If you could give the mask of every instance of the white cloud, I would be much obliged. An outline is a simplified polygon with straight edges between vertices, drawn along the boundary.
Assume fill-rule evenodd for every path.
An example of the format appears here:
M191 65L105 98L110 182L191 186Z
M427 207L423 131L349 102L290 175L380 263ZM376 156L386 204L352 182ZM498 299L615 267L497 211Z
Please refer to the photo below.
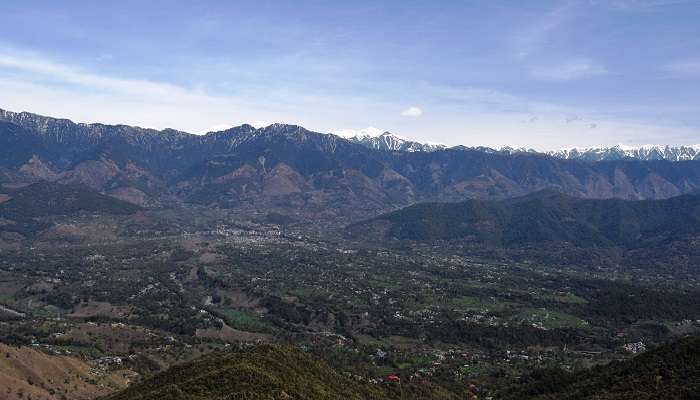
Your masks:
M423 113L422 109L418 107L414 106L412 106L408 108L401 112L401 115L405 117L420 117Z
M531 74L534 78L552 81L567 81L591 78L593 77L607 75L608 73L607 69L601 65L588 58L578 58L567 61L561 63L535 67L530 70Z
M125 93L154 96L191 95L187 90L174 85L144 80L113 78L89 73L79 69L26 54L14 55L0 53L0 67L51 77L62 82L88 87Z
M368 120L415 140L423 141L427 138L452 145L460 144L498 146L515 144L542 149L609 143L640 143L662 141L674 144L696 142L697 129L650 116L660 112L658 107L642 112L634 105L617 106L613 111L608 105L591 108L571 107L564 104L538 102L536 98L514 96L510 93L475 87L439 86L426 82L414 83L415 96L431 111L425 115L417 105L397 113L396 105L404 88L385 85L375 88L379 93L400 93L396 97L335 95L309 93L276 85L245 88L231 95L214 95L208 92L163 82L111 76L42 57L36 54L8 51L0 45L0 107L15 111L27 111L84 122L120 123L161 129L171 127L187 131L204 133L252 121L267 121L295 123L320 132L327 132L338 126L363 126ZM581 115L585 122L566 124L565 117ZM668 112L685 115L695 110L691 106L677 111L667 108ZM585 124L593 120L599 125L593 130ZM537 123L522 124L537 115ZM640 121L633 121L639 114L645 118Z
M685 77L700 77L700 57L698 58L692 58L674 61L663 66L664 70L669 73L676 77L684 78Z
M281 122L298 123L297 114L281 109L289 104L269 103L261 105L256 99L251 101L250 96L223 96L213 95L200 89L185 87L165 82L117 77L95 73L79 67L54 61L33 53L0 46L0 107L15 111L28 111L87 123L98 122L112 124L126 124L158 129L170 127L190 132L203 133L224 129L251 121L264 121L272 119ZM300 98L300 96L278 96L274 98ZM255 124L266 126L270 123L261 122ZM230 122L223 125L222 120Z
M339 95L330 91L312 91L290 85L255 81L229 87L220 85L213 88L195 86L191 87L162 81L120 76L59 61L38 53L24 50L4 44L0 40L0 108L15 111L25 111L87 123L124 124L158 129L171 128L194 133L204 133L226 127L249 123L255 126L266 126L273 122L301 125L315 131L326 132L338 126L364 124L366 120L383 120L388 127L403 119L396 111L396 101L344 93Z

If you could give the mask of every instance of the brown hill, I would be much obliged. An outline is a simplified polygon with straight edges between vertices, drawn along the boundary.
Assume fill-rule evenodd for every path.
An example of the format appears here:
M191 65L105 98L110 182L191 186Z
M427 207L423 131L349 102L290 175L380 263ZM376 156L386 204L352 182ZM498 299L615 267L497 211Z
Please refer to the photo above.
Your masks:
M50 355L29 347L16 347L0 344L0 399L20 399L47 400L69 399L73 400L90 399L122 389L128 385L128 379L124 377L124 373L103 371L87 362L75 357L60 355Z

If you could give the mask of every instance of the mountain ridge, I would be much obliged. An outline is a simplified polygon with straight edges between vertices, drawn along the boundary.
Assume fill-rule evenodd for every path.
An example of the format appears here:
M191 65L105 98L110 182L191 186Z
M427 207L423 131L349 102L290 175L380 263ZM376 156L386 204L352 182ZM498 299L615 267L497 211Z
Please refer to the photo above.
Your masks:
M619 145L607 147L590 147L563 149L546 153L556 157L568 159L575 159L591 161L599 161L628 159L682 161L695 160L700 159L700 144L684 146L656 145L630 146Z
M604 161L634 159L647 161L652 160L684 161L700 159L700 144L692 145L654 145L628 146L624 145L606 146L573 147L554 150L542 151L531 148L506 146L499 148L484 146L448 146L443 144L405 138L396 134L373 127L369 127L361 130L348 130L330 131L331 134L373 149L389 151L428 152L453 148L461 148L494 153L514 154L519 153L547 155L564 159L591 161ZM48 117L24 111L16 112L0 109L0 120L9 121L26 128L32 128L45 134L52 126L66 126L75 125L93 133L102 134L105 128L130 128L142 134L171 135L178 137L203 137L218 136L243 132L252 133L291 126L306 129L297 125L274 123L264 127L256 128L249 124L245 124L220 131L214 131L199 135L170 128L160 130L120 124L114 125L98 123L75 123L69 119Z
M99 192L131 201L142 206L189 203L230 207L248 207L284 210L315 215L323 213L332 218L367 217L418 202L429 201L459 201L471 198L498 199L519 196L546 188L556 188L570 195L594 198L655 199L672 197L700 189L700 162L670 163L663 161L613 161L597 163L560 159L536 153L489 152L482 149L450 148L427 151L386 151L334 135L314 132L297 125L274 124L261 128L245 125L203 135L196 135L174 130L158 131L121 125L83 124L25 113L2 112L0 116L0 164L4 179L35 181L46 180L64 184L81 184Z
M582 248L655 249L662 253L671 248L673 243L693 244L700 236L700 196L685 195L663 200L630 201L618 199L582 199L565 195L555 190L548 189L520 197L496 201L492 200L468 200L456 203L423 203L414 205L358 223L350 225L347 230L352 237L373 240L395 239L429 243L444 242L474 243L495 248L517 249L530 246L553 245L559 244ZM688 256L695 252L690 251L684 254Z

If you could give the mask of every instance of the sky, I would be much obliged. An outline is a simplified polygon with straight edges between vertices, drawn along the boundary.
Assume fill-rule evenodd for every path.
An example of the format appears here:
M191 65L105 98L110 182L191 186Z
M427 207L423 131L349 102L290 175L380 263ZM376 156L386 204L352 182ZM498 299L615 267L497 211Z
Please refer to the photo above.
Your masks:
M296 124L321 132L377 127L411 139L455 145L515 146L547 150L579 146L663 144L686 145L700 142L700 0L593 0L539 1L456 0L340 1L305 0L285 1L56 1L6 0L0 18L0 108L73 119L79 122L121 123L159 129L173 128L197 134L247 123L260 126L275 122Z

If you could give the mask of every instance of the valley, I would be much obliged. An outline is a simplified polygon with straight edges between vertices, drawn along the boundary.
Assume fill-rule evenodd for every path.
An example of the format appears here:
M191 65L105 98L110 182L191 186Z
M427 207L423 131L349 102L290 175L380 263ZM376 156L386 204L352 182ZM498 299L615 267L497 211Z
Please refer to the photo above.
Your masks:
M600 368L634 365L646 354L700 334L700 282L697 277L700 164L695 161L567 161L540 154L498 154L470 149L387 150L279 123L258 130L248 125L200 136L173 131L151 131L125 126L86 125L29 114L3 113L0 188L0 345L8 356L0 357L0 377L10 388L11 398L207 399L231 393L258 398L338 398L338 388L344 384L356 398L493 399L550 398L549 379L585 392L591 387L573 384L570 377L581 373L597 383ZM178 384L183 374L193 377L190 388ZM295 362L307 366L297 375Z
M302 222L281 225L260 222L260 217L222 210L200 213L195 209L175 213L167 210L139 211L140 231L132 231L133 216L116 222L118 238L107 241L36 241L33 246L4 250L0 270L0 301L6 309L0 328L0 341L21 348L36 348L50 355L78 357L107 371L127 371L135 381L201 355L265 343L288 343L303 348L337 370L391 391L389 376L398 376L411 391L425 384L446 390L445 396L459 396L469 389L481 397L502 398L502 388L511 386L532 370L555 366L571 372L630 357L644 348L656 346L700 330L700 309L696 302L699 282L666 272L611 264L543 263L537 252L503 250L405 241L379 243L346 238L340 230L321 238ZM209 230L209 217L221 225ZM433 390L421 395L433 399Z

